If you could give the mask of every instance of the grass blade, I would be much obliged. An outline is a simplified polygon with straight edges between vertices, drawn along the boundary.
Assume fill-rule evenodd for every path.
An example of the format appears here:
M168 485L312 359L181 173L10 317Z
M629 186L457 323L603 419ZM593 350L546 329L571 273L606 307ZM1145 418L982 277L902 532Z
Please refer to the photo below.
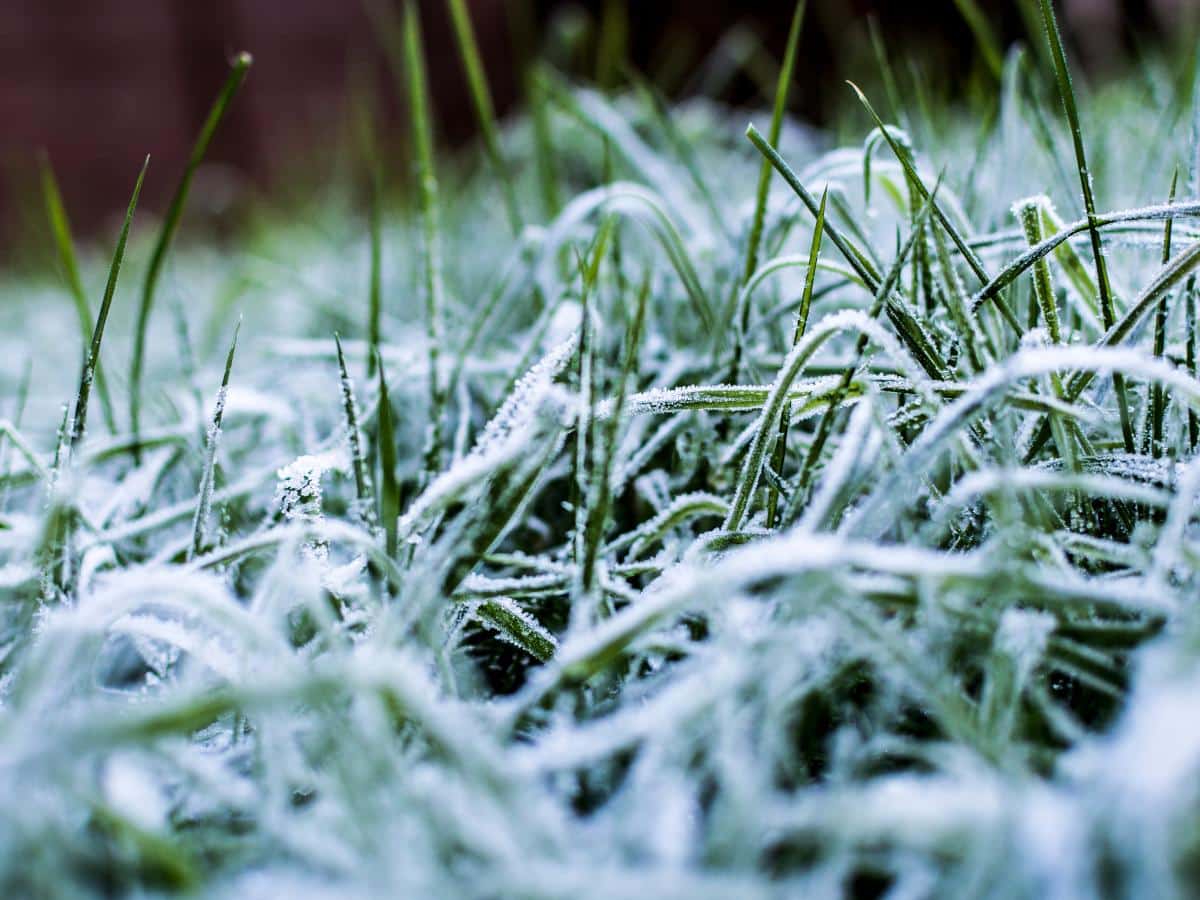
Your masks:
M212 418L207 432L205 458L193 527L193 536L190 550L187 556L188 561L208 550L207 526L211 508L215 477L216 459L220 441L223 418L231 372L241 325L239 317L226 359L221 383L214 406Z
M379 509L379 519L383 527L385 539L385 551L389 559L396 559L398 551L398 520L401 503L400 490L396 475L397 461L397 447L392 408L389 397L383 361L380 357L377 361L379 398L376 442L380 472Z
M88 351L82 369L75 406L74 421L70 432L69 447L73 450L82 439L85 432L91 387L98 362L104 332L125 251L129 231L149 162L149 156L147 156L137 178L127 209L110 268L105 290L92 334Z
M217 129L227 114L228 109L241 86L252 62L250 54L243 52L234 57L230 72L206 118L190 154L165 216L153 249L143 284L137 317L130 376L130 410L131 430L135 438L134 459L140 459L140 449L136 442L140 434L141 391L148 324L158 282L164 262L182 216L195 172L203 161Z
M74 302L84 349L83 354L86 358L88 343L93 330L93 323L90 308L80 275L68 217L54 173L48 157L43 155L40 162L42 191L47 217L68 288ZM103 367L98 359L94 373L103 416L109 433L116 433L116 424Z
M428 95L426 69L420 22L414 1L406 0L403 18L404 60L413 140L416 148L419 200L422 224L422 271L428 353L430 428L426 450L426 473L434 473L440 468L441 444L441 417L444 398L440 384L439 365L441 334L441 311L444 307L438 188L433 153L433 140Z
M360 515L369 526L373 523L374 515L371 500L366 455L364 451L353 384L347 369L340 336L334 333L343 407L347 431L347 435L355 484L355 491ZM378 353L377 348L373 352Z
M828 194L827 189L822 195L810 247L806 277L792 341L793 348L799 343L806 330L819 254L823 237L826 205ZM785 459L789 426L789 409L785 403L780 420L772 462L770 467L777 479L781 478ZM766 527L772 530L776 525L779 490L773 481L768 489Z
M1053 61L1056 80L1071 134L1091 241L1104 327L1109 330L1115 322L1114 302L1098 226L1091 175L1086 158L1076 100L1061 35L1051 0L1039 0L1043 22ZM1113 382L1117 400L1126 452L1135 453L1134 437L1128 410L1128 404L1123 376L1114 372Z
M807 0L798 0L793 15L788 35L784 57L776 88L768 141L771 146L776 146L779 142L790 83L792 79L798 42ZM743 284L749 281L757 269L759 249L764 226L769 187L771 163L769 159L764 159L759 172L754 212L748 242L742 277ZM742 322L743 332L746 323Z
M1151 385L1149 417L1151 424L1148 448L1143 448L1156 458L1162 455L1163 425L1166 403L1165 393L1161 382L1155 382ZM1158 304L1154 325L1153 354L1161 359L1165 352L1167 319L1169 313L1168 296L1165 292ZM1167 218L1164 228L1161 262L1164 267L1170 260L1171 250L1173 218ZM1174 201L1178 183L1179 173L1177 167L1174 172L1169 193L1168 205Z
M485 149L495 176L501 187L510 225L514 233L519 232L522 225L514 184L500 147L499 130L485 72L465 0L447 0L456 38Z
M972 32L983 59L992 75L998 80L1003 76L1003 55L1000 44L983 11L975 0L954 0L956 6Z

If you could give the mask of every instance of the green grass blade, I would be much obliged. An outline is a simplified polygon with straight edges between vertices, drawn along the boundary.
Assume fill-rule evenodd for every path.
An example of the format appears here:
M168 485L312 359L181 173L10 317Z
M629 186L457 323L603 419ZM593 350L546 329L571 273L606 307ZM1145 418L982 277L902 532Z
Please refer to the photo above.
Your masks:
M374 516L370 492L370 484L367 473L367 462L364 450L353 383L348 372L340 336L335 333L334 337L335 341L343 408L359 513L368 525L372 524ZM368 351L378 353L377 348Z
M130 410L131 430L136 440L140 433L141 391L148 324L158 282L166 256L182 216L195 172L203 161L213 138L243 82L252 62L250 54L243 52L234 57L229 75L217 96L194 144L161 226L144 279L137 316L130 375ZM135 458L140 458L140 451L135 442Z
M736 490L723 526L724 531L737 531L745 520L762 471L764 456L773 431L777 429L792 384L809 356L793 348L776 378L763 409L739 477ZM869 338L864 332L857 340L852 364L844 369L839 382L819 423L817 431L806 455L796 487L789 502L789 511L802 502L817 461L832 429L833 418L839 410L842 398L853 380L854 373L867 349ZM919 225L926 221L933 202L927 201L921 210L909 236L877 290L868 317L878 317L895 287L919 234Z
M588 507L586 526L582 586L585 592L592 590L595 578L596 564L613 495L609 487L613 462L616 455L621 419L630 380L636 373L638 353L641 342L650 287L650 279L648 271L638 291L634 316L626 334L625 351L612 413L606 421L603 436L603 446L599 448L600 464L591 482L592 494Z
M828 190L822 194L810 247L805 282L792 340L792 348L798 344L806 331L817 267L823 235ZM777 438L770 468L777 479L781 478L785 459L789 425L788 407L785 403L780 420ZM771 530L776 526L779 497L779 490L773 481L768 490L766 520L766 527Z
M1042 321L1044 321L1052 343L1057 344L1062 342L1058 313L1051 282L1048 264L1044 257L1034 263L1032 272L1035 303L1034 308L1040 310ZM1041 220L1041 205L1036 201L1023 201L1017 210L1018 218L1030 246L1036 246L1042 241Z
M798 0L793 15L788 35L784 58L776 88L768 141L772 148L779 143L789 87L792 79L797 47L807 0ZM759 249L764 225L769 188L771 163L765 158L760 168L756 194L755 206L743 269L742 282L747 282L757 269Z
M208 537L207 532L215 480L216 463L231 372L241 325L239 318L226 358L221 384L219 388L206 438L205 461L198 496L197 508L193 521L193 536L187 560L207 551Z
M379 510L379 519L382 524L385 540L385 551L389 559L396 559L398 551L398 520L401 503L400 490L396 475L397 461L397 445L392 408L389 397L383 361L380 357L377 361L379 398L377 429L376 433L378 460L380 469Z
M1189 373L1193 378L1197 377L1197 299L1194 287L1194 279L1190 279L1184 293L1186 322L1185 364ZM1188 439L1189 449L1194 453L1200 441L1200 416L1189 404L1188 417Z
M1152 282L1144 288L1125 313L1104 335L1096 345L1103 347L1114 347L1122 343L1164 295L1176 287L1200 265L1200 240L1185 248L1167 265L1162 268ZM1094 379L1095 375L1090 371L1076 372L1067 385L1064 399L1071 403L1077 400ZM1049 425L1043 420L1025 456L1026 465L1035 459L1049 436Z
M499 131L492 99L469 13L464 0L447 0L461 59L468 83L486 153L496 178L501 186L509 222L514 233L519 232L522 224L514 183L500 146Z
M1105 257L1098 228L1091 173L1087 164L1076 100L1061 35L1051 0L1039 0L1042 18L1054 65L1056 81L1070 129L1089 229L1104 327L1110 329L1115 322L1115 310ZM1136 452L1123 376L1115 372L1113 378L1126 452Z
M1157 458L1162 454L1163 425L1166 403L1166 397L1161 382L1155 382L1151 385L1150 398L1150 417L1151 425L1148 451ZM1166 329L1169 311L1168 296L1165 292L1159 302L1155 317L1154 328L1153 352L1156 357L1162 358L1165 352L1166 338ZM1173 218L1167 218L1164 227L1161 264L1165 266L1170 261L1173 224ZM1174 202L1179 178L1179 172L1177 167L1174 172L1169 193L1168 205Z
M444 398L440 383L439 364L441 337L441 318L444 301L438 186L434 161L433 137L421 27L415 3L407 0L404 7L403 24L404 59L412 133L417 158L418 192L422 224L422 264L424 305L428 353L430 428L426 451L425 472L432 473L440 469L441 449L441 423Z
M982 57L992 75L998 80L1003 76L1003 55L1000 44L984 12L975 0L954 0L956 6L974 36Z
M104 331L124 256L129 231L149 162L149 156L147 156L139 173L128 205L111 264L105 290L92 334L87 356L83 364L75 406L74 420L70 433L69 445L73 449L82 439L85 432L91 387L99 357Z
M81 279L69 221L53 169L47 155L42 155L40 162L42 192L46 212L60 263L76 310L85 358L93 326L91 311ZM116 433L116 424L102 364L97 359L95 377L102 412L109 433Z

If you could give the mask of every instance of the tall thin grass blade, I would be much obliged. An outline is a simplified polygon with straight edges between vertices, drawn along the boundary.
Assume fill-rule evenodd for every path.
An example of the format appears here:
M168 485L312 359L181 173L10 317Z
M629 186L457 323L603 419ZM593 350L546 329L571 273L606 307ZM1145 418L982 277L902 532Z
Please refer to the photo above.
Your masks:
M87 415L91 388L99 358L104 331L124 256L129 231L149 162L149 156L147 156L139 173L128 205L111 264L105 290L92 334L90 343L82 369L75 405L74 419L69 438L69 448L74 449L82 439L86 430Z
M1115 307L1104 253L1098 228L1091 173L1088 167L1076 100L1061 35L1051 0L1039 0L1045 30L1054 64L1055 77L1071 133L1091 242L1104 327L1109 330L1115 322ZM1126 453L1135 452L1134 437L1128 409L1128 403L1123 375L1114 372L1113 383L1117 399Z
M510 225L514 233L519 232L522 222L513 179L502 153L496 116L481 56L465 0L447 0L459 50L486 153L497 181L501 188Z
M215 100L194 144L161 226L143 282L136 323L130 374L130 414L131 430L136 440L140 434L141 394L148 325L157 286L165 259L182 217L195 172L203 161L213 138L241 86L252 63L251 55L242 51L233 59L230 72ZM140 460L140 448L135 441L134 452L135 458Z
M428 95L426 68L420 22L414 0L406 0L403 15L403 35L404 59L412 134L416 149L419 200L422 225L422 291L424 298L426 332L428 344L428 365L430 425L426 448L426 472L430 474L440 469L441 447L441 423L444 397L440 382L439 365L441 337L441 320L444 298L438 188L434 159L432 126Z

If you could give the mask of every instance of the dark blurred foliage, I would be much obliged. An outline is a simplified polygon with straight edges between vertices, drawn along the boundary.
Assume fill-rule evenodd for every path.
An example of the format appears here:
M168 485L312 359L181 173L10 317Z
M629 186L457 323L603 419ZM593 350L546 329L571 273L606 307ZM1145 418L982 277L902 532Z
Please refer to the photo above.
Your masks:
M0 255L12 260L41 214L34 162L42 150L51 158L77 231L93 234L120 213L143 154L154 157L144 195L145 208L162 210L234 50L250 50L256 63L213 147L193 195L192 218L228 219L263 193L276 201L313 182L345 147L350 97L372 94L383 133L398 134L403 120L393 77L361 0L0 0L0 221L8 222ZM596 71L596 46L606 33L625 47L632 64L655 79L666 93L713 92L733 103L765 103L793 3L745 0L601 0L572 4L547 0L469 0L497 107L503 114L519 103L519 58L540 51L574 75L616 81L620 73ZM873 17L893 59L918 60L952 88L981 67L976 43L952 0L809 0L792 111L818 122L830 119L847 99L842 79L870 80L876 67L865 25ZM1168 33L1183 30L1196 1L1067 0L1060 7L1078 57L1092 70L1103 69ZM443 0L420 0L440 137L451 146L471 138L473 118ZM978 1L1004 42L1027 34L1014 3Z

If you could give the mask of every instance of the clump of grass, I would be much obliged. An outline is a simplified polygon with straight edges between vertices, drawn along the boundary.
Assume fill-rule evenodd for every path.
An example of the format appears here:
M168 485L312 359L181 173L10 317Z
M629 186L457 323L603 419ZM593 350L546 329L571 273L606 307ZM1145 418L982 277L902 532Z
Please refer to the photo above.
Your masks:
M957 3L980 41L990 94L966 109L913 78L878 34L886 119L857 87L844 93L851 146L817 149L784 116L803 4L798 6L783 63L751 123L712 100L672 108L638 75L621 82L624 21L611 3L601 26L603 91L572 85L543 62L526 73L540 105L528 119L495 120L463 3L450 5L485 139L485 167L436 157L416 6L375 9L410 108L415 171L386 173L417 192L413 213L393 209L373 142L368 226L337 204L248 232L219 267L200 244L172 256L178 279L197 298L245 292L236 378L226 304L188 303L199 384L222 384L214 414L196 402L191 376L158 343L148 312L195 165L151 249L141 308L126 311L115 294L134 192L71 411L39 342L75 327L62 300L25 319L34 374L7 376L0 470L0 790L20 814L0 818L0 892L6 896L205 895L590 897L1066 896L1187 894L1195 870L1200 739L1190 708L1200 686L1196 322L1200 202L1171 174L1197 156L1183 103L1152 108L1144 84L1175 84L1169 65L1075 95L1048 1L1020 8L1049 27L1045 74L1001 51L974 1ZM87 432L90 387L104 334L109 364L131 336L134 367L164 401L117 433ZM52 182L46 184L57 250L83 326L91 257L76 256ZM36 285L0 282L0 298L39 311ZM1097 207L1089 172L1120 205Z

